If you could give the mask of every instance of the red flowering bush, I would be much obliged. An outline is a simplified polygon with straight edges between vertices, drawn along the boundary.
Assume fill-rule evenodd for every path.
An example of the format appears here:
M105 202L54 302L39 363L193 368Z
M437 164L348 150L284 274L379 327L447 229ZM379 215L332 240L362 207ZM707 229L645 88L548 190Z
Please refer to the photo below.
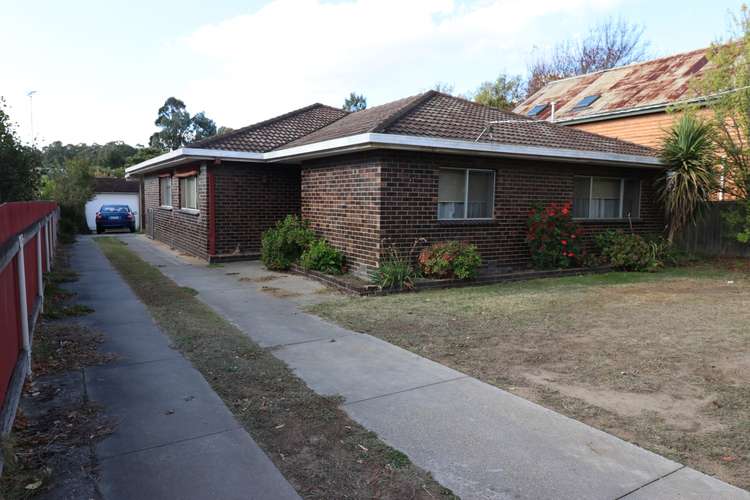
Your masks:
M583 260L583 245L581 241L582 229L572 220L571 203L567 202L562 205L551 203L545 207L539 206L534 207L529 213L527 239L534 267L541 269L564 268L576 265Z
M475 246L465 242L453 241L435 243L421 251L418 260L423 275L436 278L448 278L469 279L475 277L478 269L481 264L481 259Z

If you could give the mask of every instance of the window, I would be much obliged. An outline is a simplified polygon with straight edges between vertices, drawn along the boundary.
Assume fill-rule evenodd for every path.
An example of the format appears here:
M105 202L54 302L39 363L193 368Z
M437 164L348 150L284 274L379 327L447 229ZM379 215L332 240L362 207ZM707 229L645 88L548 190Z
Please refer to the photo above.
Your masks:
M494 199L495 172L490 170L458 169L440 169L438 201L438 219L444 220L467 219L492 219Z
M573 214L574 218L589 219L607 219L636 218L640 217L640 180L636 179L593 177L576 177L574 183L574 193Z
M575 105L573 109L582 109L588 107L601 97L599 96L601 95L591 95L585 97Z
M180 199L180 207L183 208L197 210L198 206L197 201L197 176L191 176L187 177L183 177L179 179Z
M164 177L160 177L159 180L160 205L166 207L171 207L172 203L171 190L171 177L166 176Z
M547 108L548 104L544 103L545 104L538 104L531 108L531 109L527 114L527 116L532 117L539 115L539 114Z

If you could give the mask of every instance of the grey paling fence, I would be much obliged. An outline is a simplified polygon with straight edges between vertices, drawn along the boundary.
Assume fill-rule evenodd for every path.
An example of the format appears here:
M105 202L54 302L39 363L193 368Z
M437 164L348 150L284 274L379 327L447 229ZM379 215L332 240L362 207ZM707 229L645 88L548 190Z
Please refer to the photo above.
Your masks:
M736 202L712 202L701 219L694 225L689 226L679 235L676 241L679 246L692 253L717 256L750 257L750 244L743 244L738 242L724 221L722 214L736 208Z

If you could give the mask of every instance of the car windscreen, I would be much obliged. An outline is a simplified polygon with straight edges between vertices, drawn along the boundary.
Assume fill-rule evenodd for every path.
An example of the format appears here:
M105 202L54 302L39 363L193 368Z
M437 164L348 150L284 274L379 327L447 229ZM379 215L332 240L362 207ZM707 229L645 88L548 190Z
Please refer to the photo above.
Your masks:
M121 214L129 212L129 206L102 206L100 212L104 214Z

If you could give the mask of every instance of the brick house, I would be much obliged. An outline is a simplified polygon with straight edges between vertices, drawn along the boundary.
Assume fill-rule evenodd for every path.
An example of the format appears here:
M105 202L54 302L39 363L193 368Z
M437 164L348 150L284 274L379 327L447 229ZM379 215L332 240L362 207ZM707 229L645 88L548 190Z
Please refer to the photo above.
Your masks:
M128 168L127 176L142 178L147 233L180 250L211 261L240 258L258 258L261 233L287 214L299 214L310 222L315 231L345 253L350 269L362 273L377 266L390 245L407 250L418 237L432 242L454 238L476 243L485 263L495 267L516 267L528 264L528 252L524 239L527 214L534 203L574 201L574 213L589 234L609 228L629 228L642 233L659 232L663 229L662 211L656 203L652 181L664 170L653 151L646 147L502 111L434 91L353 113L317 104L223 135L198 142Z

